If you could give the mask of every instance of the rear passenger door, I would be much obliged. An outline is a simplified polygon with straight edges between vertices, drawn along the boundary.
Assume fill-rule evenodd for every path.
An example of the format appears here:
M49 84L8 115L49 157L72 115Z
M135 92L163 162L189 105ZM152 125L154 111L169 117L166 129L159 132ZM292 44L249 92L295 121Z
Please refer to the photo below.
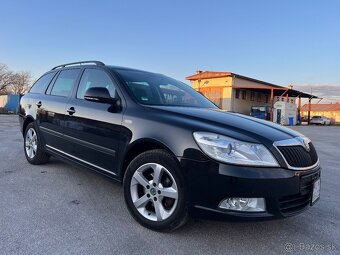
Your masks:
M76 159L82 162L105 172L115 172L116 168L120 136L122 117L122 113L110 111L111 104L94 102L88 101L84 99L85 92L90 88L95 87L103 87L107 88L112 98L119 97L119 93L115 82L110 75L105 70L98 68L86 68L83 73L77 90L74 91L74 95L67 104L64 133L68 143L72 143L72 147L68 147L67 153L72 155Z
M41 99L38 103L40 103L37 113L39 127L47 148L54 150L62 150L66 146L63 137L63 126L65 117L65 113L66 105L69 99L74 87L78 80L80 74L81 68L74 68L72 69L68 69L62 70L55 76L47 90L45 95Z

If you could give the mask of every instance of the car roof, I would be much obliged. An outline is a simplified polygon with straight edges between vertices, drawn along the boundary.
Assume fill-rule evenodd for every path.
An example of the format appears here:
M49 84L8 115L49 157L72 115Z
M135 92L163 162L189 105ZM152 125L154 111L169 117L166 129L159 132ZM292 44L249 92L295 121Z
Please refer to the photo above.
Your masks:
M122 70L132 71L141 72L153 74L157 74L154 72L152 72L139 69L126 67L118 66L110 65L106 65L106 67L112 70L119 70L117 71Z
M74 62L62 64L54 67L49 71L48 72L52 71L56 71L74 68L81 67L81 68L88 67L100 67L107 68L113 70L125 70L143 72L152 74L156 74L156 73L138 69L126 67L111 65L105 65L103 62L94 60L88 60L84 61Z

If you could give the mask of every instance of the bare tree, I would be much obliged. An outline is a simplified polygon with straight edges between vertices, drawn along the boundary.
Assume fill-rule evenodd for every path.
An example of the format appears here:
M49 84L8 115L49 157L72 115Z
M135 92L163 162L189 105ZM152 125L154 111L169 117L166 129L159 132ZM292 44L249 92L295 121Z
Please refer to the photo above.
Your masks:
M0 94L6 94L8 86L10 86L12 82L13 78L13 72L9 70L8 66L4 64L0 64Z
M30 72L26 71L20 71L22 72L14 73L12 76L12 80L10 85L8 86L7 91L7 92L15 94L24 94L29 88L32 80L32 76Z
M32 76L31 73L26 71L16 72L9 70L8 66L4 64L0 64L0 95L11 93L16 94L23 94L28 90L32 80Z

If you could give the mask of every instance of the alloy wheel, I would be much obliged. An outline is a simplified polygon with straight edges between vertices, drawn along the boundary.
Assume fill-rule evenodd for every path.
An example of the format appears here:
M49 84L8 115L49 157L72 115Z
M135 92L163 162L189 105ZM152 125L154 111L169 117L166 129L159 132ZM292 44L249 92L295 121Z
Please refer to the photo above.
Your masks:
M172 215L176 208L178 200L178 190L176 182L171 173L162 165L155 163L148 163L139 167L133 174L130 185L130 192L133 204L140 214L147 219L153 221L164 221Z
M25 141L25 148L27 156L31 159L33 159L35 156L37 152L38 141L37 140L37 135L34 129L32 128L31 128L26 132Z

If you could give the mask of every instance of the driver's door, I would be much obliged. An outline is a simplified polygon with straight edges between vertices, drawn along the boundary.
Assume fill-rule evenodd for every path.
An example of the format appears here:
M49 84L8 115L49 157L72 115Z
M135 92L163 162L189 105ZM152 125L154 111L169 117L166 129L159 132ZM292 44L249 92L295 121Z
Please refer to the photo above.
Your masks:
M104 70L93 68L86 68L83 73L79 85L72 98L68 103L66 108L65 125L64 133L65 137L72 145L67 153L72 157L82 162L107 172L116 172L118 148L122 119L122 112L109 112L110 104L87 101L84 97L86 90L93 87L104 87L108 89L112 97L117 96L116 85L109 75Z

